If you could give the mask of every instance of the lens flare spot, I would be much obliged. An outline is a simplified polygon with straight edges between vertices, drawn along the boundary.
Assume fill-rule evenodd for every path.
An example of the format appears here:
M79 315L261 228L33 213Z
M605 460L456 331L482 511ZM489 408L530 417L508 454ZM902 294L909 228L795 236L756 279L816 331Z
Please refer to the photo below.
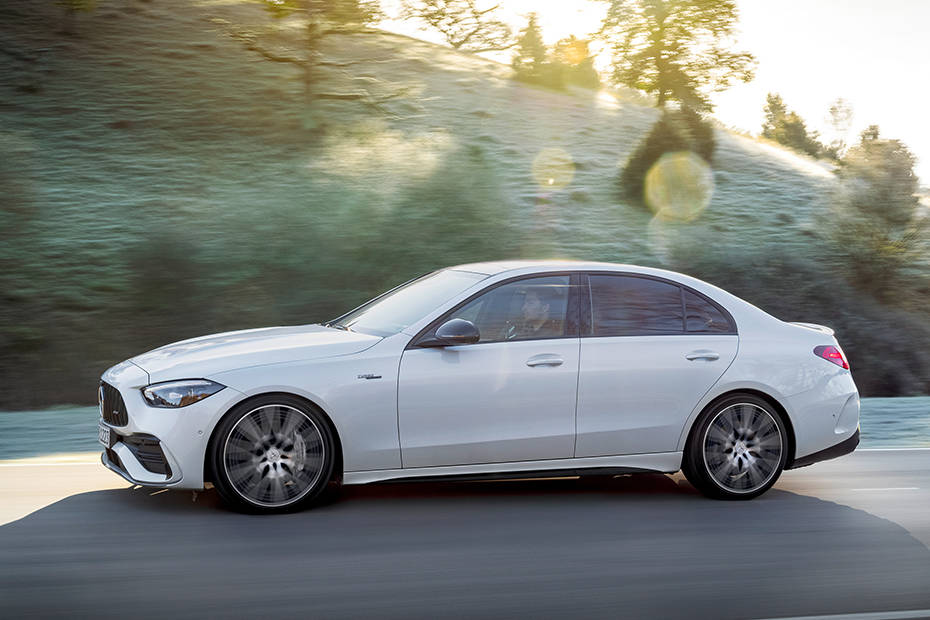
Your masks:
M691 152L677 152L664 154L650 169L645 178L644 198L647 204L660 219L679 221L693 221L709 205L714 191L713 175L711 169L701 157Z
M537 156L532 163L532 172L535 179L540 186L553 189L561 189L570 184L574 177L575 165L572 157L567 151L556 147L544 148Z

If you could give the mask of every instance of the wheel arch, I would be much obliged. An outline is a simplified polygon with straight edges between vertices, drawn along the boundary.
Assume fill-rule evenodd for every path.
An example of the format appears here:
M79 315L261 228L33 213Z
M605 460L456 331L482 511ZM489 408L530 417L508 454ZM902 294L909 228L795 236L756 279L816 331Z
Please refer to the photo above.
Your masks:
M303 395L281 390L272 390L251 395L230 405L222 415L218 416L205 445L203 466L204 470L204 481L213 482L215 475L210 458L211 448L221 422L232 410L259 398L279 395L298 399L317 412L327 424L332 435L334 443L334 458L332 480L341 483L344 471L343 450L342 442L336 426L331 417L322 406Z
M692 416L686 433L683 433L682 450L686 447L705 412L717 405L723 399L739 394L746 394L758 397L767 402L777 412L785 426L788 442L787 458L785 468L789 469L795 458L796 440L794 427L786 407L774 396L760 389L752 387L734 387L713 397L697 414Z

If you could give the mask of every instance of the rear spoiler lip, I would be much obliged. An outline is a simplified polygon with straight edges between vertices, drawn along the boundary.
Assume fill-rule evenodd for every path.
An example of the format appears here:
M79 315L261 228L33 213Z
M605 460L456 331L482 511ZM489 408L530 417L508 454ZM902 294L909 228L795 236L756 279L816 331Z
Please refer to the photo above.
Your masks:
M790 322L789 324L809 329L823 333L832 337L835 333L833 329L829 327L817 324L801 322Z

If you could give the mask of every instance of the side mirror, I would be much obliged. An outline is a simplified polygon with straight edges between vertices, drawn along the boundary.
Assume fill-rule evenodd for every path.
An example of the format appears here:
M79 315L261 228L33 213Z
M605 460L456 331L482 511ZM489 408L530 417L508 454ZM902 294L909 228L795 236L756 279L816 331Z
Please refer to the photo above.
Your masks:
M464 319L456 318L445 322L436 329L434 337L429 337L416 344L422 347L438 347L477 343L480 339L480 333L476 326L471 322Z

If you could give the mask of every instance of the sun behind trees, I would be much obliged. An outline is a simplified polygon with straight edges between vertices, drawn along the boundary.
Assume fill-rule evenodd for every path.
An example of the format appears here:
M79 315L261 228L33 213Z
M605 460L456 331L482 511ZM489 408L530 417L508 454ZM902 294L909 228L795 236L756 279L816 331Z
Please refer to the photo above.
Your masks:
M536 13L529 13L527 23L516 43L516 47L511 64L517 80L563 90L567 85L574 85L586 88L597 88L601 85L598 74L594 67L594 57L589 50L589 41L571 36L561 39L550 49L544 44Z

